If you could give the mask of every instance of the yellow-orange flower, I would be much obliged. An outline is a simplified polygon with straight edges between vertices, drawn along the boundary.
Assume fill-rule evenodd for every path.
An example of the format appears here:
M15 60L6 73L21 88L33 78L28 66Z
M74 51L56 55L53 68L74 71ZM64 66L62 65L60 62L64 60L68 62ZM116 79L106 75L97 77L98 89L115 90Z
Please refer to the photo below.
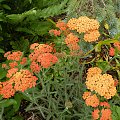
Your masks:
M96 67L92 67L88 69L87 72L87 78L92 77L96 74L101 74L102 72L102 70L100 68Z
M22 70L24 69L20 70L19 72L15 72L17 73L13 75L10 80L12 80L14 84L13 83L15 91L22 91L23 92L29 88L31 88L35 86L36 85L36 81L39 79L37 77L32 75L32 73L28 70Z
M68 26L70 30L76 30L77 19L76 18L72 18L68 21L67 26Z
M88 98L90 95L91 97L91 92L84 92L83 96L82 97L84 100Z
M85 101L86 105L88 106L97 107L99 104L99 100L97 96L96 95L96 94L89 96Z
M92 111L92 116L93 120L95 120L99 119L99 115L100 111L99 109L94 109L93 113Z
M114 85L114 80L111 75L107 74L102 74L104 75L100 74L101 70L97 69L100 70L95 74L96 71L91 73L89 72L93 70L93 68L89 69L91 70L88 70L86 81L85 83L86 83L87 88L91 90L92 91L94 91L98 93L100 95L105 97L103 98L109 99L116 94L117 90L116 92L116 87Z
M87 43L88 42L92 42L97 41L100 35L100 34L98 30L92 30L94 31L90 31L86 33L85 32L84 39Z

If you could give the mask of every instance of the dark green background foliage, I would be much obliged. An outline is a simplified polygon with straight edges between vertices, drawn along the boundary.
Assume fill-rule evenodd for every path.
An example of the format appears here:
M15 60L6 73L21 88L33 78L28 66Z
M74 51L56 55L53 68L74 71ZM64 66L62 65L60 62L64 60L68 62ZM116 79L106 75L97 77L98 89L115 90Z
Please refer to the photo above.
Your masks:
M82 15L85 15L92 18L97 18L101 23L105 23L109 24L109 29L108 31L111 37L120 32L120 27L119 23L120 23L118 18L120 17L120 1L118 0L107 0L103 1L89 0L42 0L33 0L35 1L29 0L0 0L0 48L5 50L6 51L13 49L15 49L14 45L18 46L22 43L21 38L27 40L25 39L29 39L30 44L37 41L48 41L47 37L44 36L48 36L48 31L55 26L48 20L52 18L59 15L60 17L63 12L66 16L66 20L72 17L78 17ZM25 50L20 48L19 48L17 46L18 50ZM19 41L21 42L19 44L18 40Z

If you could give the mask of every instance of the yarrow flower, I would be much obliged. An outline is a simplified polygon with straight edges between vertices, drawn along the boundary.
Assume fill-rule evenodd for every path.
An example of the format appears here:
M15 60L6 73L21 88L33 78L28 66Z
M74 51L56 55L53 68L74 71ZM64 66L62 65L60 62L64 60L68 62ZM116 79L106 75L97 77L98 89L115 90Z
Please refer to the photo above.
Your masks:
M85 102L87 106L97 107L99 104L99 100L97 96L96 95L95 93L94 95L92 95L86 98Z
M33 61L32 63L31 61L30 69L33 71L31 72L39 73L41 69L41 67L37 62Z
M60 30L52 29L49 31L49 33L54 35L55 36L60 36L61 32Z
M15 92L14 88L13 87L13 81L12 80L8 80L10 81L2 82L0 84L2 87L0 89L0 94L3 95L3 98L9 98L13 96L14 96Z
M10 62L9 64L10 68L14 68L14 67L18 66L18 64L15 60L14 62Z
M111 110L109 109L104 109L104 107L101 111L102 114L100 120L112 120L111 114L112 114Z
M15 72L17 73L13 75L11 79L14 81L14 89L17 91L22 91L23 92L29 88L35 87L36 83L36 81L39 79L37 77L32 75L32 73L28 70L22 70L22 68L19 72Z
M14 96L15 92L17 91L21 91L23 92L29 88L31 88L35 86L36 85L36 81L39 79L37 77L32 75L32 73L28 70L22 70L14 72L8 81L2 82L0 84L1 88L0 89L0 94L3 95L3 98L11 98L9 97Z
M116 87L114 85L114 80L111 75L107 74L103 74L103 75L99 73L101 72L98 67L99 72L96 73L98 74L93 74L94 72L91 74L90 71L91 71L95 71L93 70L97 68L90 68L90 70L88 70L86 81L87 82L85 82L88 89L92 91L94 91L100 95L107 99L109 99L116 94Z
M15 74L18 70L18 68L12 68L8 70L7 73L6 77L8 77L9 78L13 76L13 74Z
M86 16L82 16L77 19L75 18L70 19L67 24L70 30L75 30L79 33L85 33L84 38L85 41L88 42L93 42L97 40L98 40L98 38L100 35L99 30L98 32L99 26L100 26L98 21L94 19L90 19Z
M90 95L91 97L91 92L84 92L83 96L82 97L84 100L88 98Z
M54 51L53 50L53 47L49 46L51 45L41 44L37 45L39 44L33 44L32 43L31 48L33 51L29 56L30 60L31 60L31 64L30 67L32 71L38 73L39 72L41 68L47 68L51 66L57 62L58 60L58 58L50 52Z
M76 30L76 27L78 19L74 18L72 18L68 21L67 26L68 26L70 30Z
M85 32L84 39L86 42L93 42L97 40L99 39L97 38L101 35L100 34L98 30L92 30L94 31L90 31L86 33Z
M115 54L115 50L112 46L109 51L109 55L112 56L116 55Z
M114 45L119 51L120 49L120 42L118 41L119 42L115 42Z
M100 106L103 106L107 108L110 108L110 104L107 102L100 102Z
M20 51L16 51L18 52L8 52L4 54L4 57L7 57L8 60L19 61L20 60L22 56L22 52Z
M56 23L56 27L57 27L62 31L64 31L68 28L66 23L60 20Z
M67 45L70 44L78 43L79 41L78 37L76 36L72 33L71 33L69 34L68 34L65 40L65 42Z
M94 109L93 113L92 111L92 116L93 120L95 120L99 119L100 114L99 116L100 110L98 109Z
M39 56L37 60L37 62L39 62L43 68L47 68L54 64L58 61L58 58L50 53L46 53L39 55Z

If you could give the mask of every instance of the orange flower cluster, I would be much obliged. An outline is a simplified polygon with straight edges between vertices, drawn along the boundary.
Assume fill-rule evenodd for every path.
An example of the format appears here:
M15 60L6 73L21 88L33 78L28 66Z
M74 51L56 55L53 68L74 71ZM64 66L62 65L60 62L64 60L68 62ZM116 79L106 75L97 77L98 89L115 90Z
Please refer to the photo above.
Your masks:
M120 49L120 42L118 41L119 42L115 42L114 45L119 51Z
M92 111L92 116L93 120L95 120L99 119L99 115L100 111L97 107L97 109L94 109L93 113Z
M110 109L103 109L102 108L101 113L102 114L100 120L112 120L112 119L111 115L112 113Z
M84 99L87 106L97 107L99 104L99 100L97 96L95 95L97 94L93 94L92 96L91 92L84 92L83 96L83 100Z
M56 23L56 27L57 27L62 31L66 31L67 29L68 28L66 23L60 20Z
M77 36L76 37L73 33L69 33L71 34L68 34L65 40L65 42L70 50L71 52L70 51L71 55L73 54L74 56L75 54L78 55L80 53L81 54L80 50L80 46L78 44L79 40Z
M98 38L100 35L99 30L98 32L99 26L100 26L98 21L94 19L89 19L89 18L85 16L82 16L77 19L75 18L70 19L67 24L67 26L68 26L70 30L77 30L78 33L85 33L84 38L85 41L88 42L93 42L97 40L98 40Z
M93 120L98 120L100 117L100 120L112 120L111 114L112 114L111 110L107 108L105 109L103 108L100 113L100 110L98 108L96 109L92 112L92 116ZM100 115L101 112L101 117Z
M100 102L100 106L103 106L105 108L110 108L110 104L107 102Z
M60 30L52 29L49 31L50 34L56 36L60 36L61 32Z
M36 85L36 81L39 79L35 76L33 76L29 70L20 70L18 73L18 71L14 73L15 74L11 76L9 80L5 82L1 82L0 85L1 86L0 90L0 94L3 95L3 98L9 98L14 95L16 91L21 91L23 92L29 88L31 88L35 86ZM13 69L15 69L14 67Z
M52 50L54 49L50 46L46 44L41 44L35 43L31 45L30 48L30 49L34 51L29 55L30 61L31 59L31 63L30 67L32 71L38 73L40 71L41 67L46 68L47 68L54 64L58 61L58 58L50 52L54 51Z
M115 50L112 46L109 51L109 55L112 56L116 55L115 54Z
M102 96L104 96L104 98L109 99L116 94L116 87L114 85L114 80L111 75L107 74L103 74L102 76L100 68L93 67L93 68L88 69L86 81L85 83L86 83L87 88L91 90L91 91L95 91L97 93Z
M6 53L5 52L4 57L7 57L8 60L12 60L19 61L21 59L22 53L21 51L11 52L10 51Z
M76 36L72 33L71 33L69 34L68 34L65 40L65 42L67 45L72 44L78 43L79 41L78 37Z
M6 58L10 61L8 66L6 63L6 65L4 64L3 63L2 68L9 69L17 67L20 62L21 65L25 65L27 63L27 59L28 58L24 57L22 59L23 53L19 51L15 52L12 52L10 51L6 53L5 52L4 57L8 57Z

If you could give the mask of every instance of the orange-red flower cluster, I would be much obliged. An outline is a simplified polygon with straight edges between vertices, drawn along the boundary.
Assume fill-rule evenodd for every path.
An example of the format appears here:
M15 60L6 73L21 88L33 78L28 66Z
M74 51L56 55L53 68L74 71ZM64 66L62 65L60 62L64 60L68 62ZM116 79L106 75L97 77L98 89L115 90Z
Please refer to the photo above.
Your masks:
M11 52L10 51L6 53L5 52L4 57L7 57L8 61L9 60L19 61L21 59L22 53L21 51Z
M116 55L115 54L115 50L112 46L109 51L109 55L112 56Z
M83 96L81 97L84 99L87 106L93 106L91 107L95 108L92 113L92 116L93 120L98 120L100 117L100 120L113 120L111 119L111 115L110 104L109 103L104 101L105 102L100 102L96 94L91 95L93 94L92 93L88 91L89 92L84 92ZM99 108L102 107L102 108L101 112L98 108Z
M24 65L27 63L27 58L25 57L23 57L23 53L19 51L13 52L10 51L6 53L5 52L4 57L6 57L7 58L9 62L7 66L7 64L3 64L2 67L2 68L9 69L13 68L18 67L19 64Z
M37 77L32 75L32 73L28 70L24 70L22 69L19 71L18 72L16 68L12 68L10 72L9 70L9 74L12 75L8 77L11 78L7 81L3 82L0 83L1 88L0 89L0 94L3 95L3 98L9 98L14 95L16 91L21 91L23 92L29 88L31 88L35 86L36 84L37 79L38 79Z
M116 87L114 85L114 80L111 75L107 74L103 74L102 76L100 68L93 67L93 68L88 69L87 75L86 82L85 82L88 89L92 91L94 91L100 95L105 97L103 98L109 99L116 94ZM97 72L96 70L97 68Z
M114 43L114 47L116 47L119 51L120 49L120 42L119 41Z
M84 92L83 96L82 96L85 101L86 105L88 106L97 107L99 104L99 100L97 96L95 95L97 94L93 94L93 96L91 92Z
M68 28L66 23L60 20L56 23L56 27L57 27L62 31L66 31L67 29Z
M56 36L60 36L61 32L60 30L52 29L49 31L50 34Z
M77 19L75 18L70 19L67 24L69 28L69 29L74 30L75 30L79 33L85 33L84 38L85 41L88 42L93 42L97 40L98 40L98 38L100 35L99 30L98 32L99 26L100 26L98 21L94 19L89 19L89 18L85 16L82 16Z
M112 114L111 110L107 108L105 110L104 108L100 111L98 108L96 109L92 112L92 116L93 120L98 120L100 117L100 120L112 120L111 114ZM101 114L101 115L100 116L100 114Z
M46 68L47 68L54 64L58 61L58 58L50 52L54 51L53 50L53 48L49 45L45 44L41 44L35 43L31 45L30 48L30 49L34 51L29 55L30 61L31 59L31 63L30 67L33 72L37 72L38 73L40 71L41 67Z

